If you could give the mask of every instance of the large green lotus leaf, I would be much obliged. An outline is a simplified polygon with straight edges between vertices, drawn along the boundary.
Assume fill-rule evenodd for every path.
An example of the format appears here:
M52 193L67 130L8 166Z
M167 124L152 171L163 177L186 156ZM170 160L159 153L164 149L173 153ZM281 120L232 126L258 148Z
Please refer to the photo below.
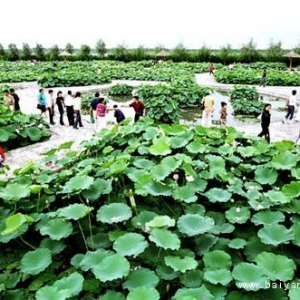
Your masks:
M160 182L159 182L152 179L147 183L143 183L142 181L135 183L135 192L140 195L145 196L149 194L155 196L171 196L172 189L171 188L171 187Z
M213 175L217 175L220 173L224 172L225 168L225 160L221 157L214 155L208 155L207 154L206 159L209 165L209 169L210 171Z
M60 240L67 237L72 234L73 230L73 227L71 223L61 218L57 218L50 220L48 223L44 224L40 227L40 233L43 235L49 235L51 239L56 240Z
M188 270L192 270L196 269L198 265L197 261L193 258L189 256L186 256L182 258L178 256L165 256L164 260L166 265L170 267L175 271L181 271L179 272L184 273Z
M138 287L130 291L126 299L127 300L156 300L160 299L160 296L158 292L155 288L151 287Z
M188 203L196 202L198 198L195 194L195 190L190 186L186 185L187 186L179 186L175 188L173 193L174 199Z
M25 223L33 223L34 219L32 217L25 215L21 213L17 213L17 214L11 216L6 219L5 224L5 229L0 233L3 235L13 234L15 232Z
M144 231L146 227L146 224L152 220L154 220L152 219L158 215L156 213L152 211L148 211L144 210L145 211L142 211L136 216L132 218L132 225L136 228L140 228Z
M231 282L232 280L231 272L229 270L225 269L220 269L216 270L208 270L204 272L204 276L203 278L207 281L213 284L220 284L225 286Z
M179 276L179 272L175 272L172 268L164 265L165 264L159 264L156 269L156 273L161 279L170 281L178 277Z
M170 125L166 124L161 124L159 127L168 135L178 136L186 133L188 128L187 127L186 125L182 124L174 124Z
M203 153L205 153L208 149L206 145L202 143L204 142L200 140L197 140L192 142L186 146L187 151L192 154Z
M110 224L122 222L127 220L131 218L132 217L132 213L131 208L127 205L123 203L112 203L110 204L101 206L97 213L97 221L101 221L101 222Z
M206 217L194 214L188 214L182 216L178 219L177 226L180 232L187 235L188 236L193 236L205 233L210 231L214 227L215 223L213 219L209 217Z
M207 192L206 191L205 195L209 200L209 201L213 203L218 202L228 202L231 198L232 194L229 192L225 190L218 188L212 188Z
M92 271L96 278L103 282L110 281L122 278L128 275L130 270L130 265L126 258L119 254L114 254L104 258L100 263L92 268Z
M292 176L296 179L300 180L300 168L294 167L296 168L292 168L291 173Z
M246 256L248 261L254 262L257 255L262 252L265 251L272 251L274 248L274 246L263 244L265 243L262 243L258 236L254 235L256 236L251 236L248 240L247 244L244 248L244 253Z
M300 156L290 153L283 152L278 154L273 157L270 163L270 165L279 170L290 170L294 167L295 167L300 158L298 157Z
M102 297L101 295L99 299L104 300L125 300L125 296L119 292L117 292L109 290L110 291L107 291Z
M236 151L241 154L242 157L252 157L254 156L256 152L256 148L252 146L246 146L244 147L237 147L237 150Z
M175 220L171 218L168 216L155 216L153 219L146 223L146 226L149 227L159 227L157 228L164 227L171 227L175 226Z
M51 252L52 254L56 254L60 253L66 248L66 244L60 241L55 241L49 238L46 238L42 240L40 244L40 248L48 248Z
M133 290L134 289L141 286L150 287L156 287L159 282L159 278L155 273L155 272L149 269L144 268L136 270L135 270L131 272L128 276L126 280L123 284L123 289Z
M27 185L26 185L15 183L11 184L7 184L0 192L0 198L1 198L5 201L17 201L24 198L28 197L30 194L30 187Z
M203 234L203 235L195 237L195 250L197 254L198 255L200 256L204 254L209 251L214 244L218 241L218 239L215 235L209 234Z
M166 168L171 172L173 172L180 167L181 163L182 163L181 160L176 159L175 156L167 156L162 159L160 165L161 165Z
M150 127L149 129L148 127L143 135L143 137L145 140L149 140L149 141L154 139L155 138L156 138L159 133L158 132L158 128Z
M148 247L148 243L145 239L143 235L135 233L127 233L117 238L113 245L113 249L120 254L124 256L132 256L136 257L137 256L141 253Z
M255 180L261 184L267 184L271 185L275 183L278 177L278 175L277 171L273 168L269 168L265 166L258 166L255 171Z
M82 195L87 199L91 201L95 201L99 199L101 195L110 194L112 190L112 179L105 180L101 178L97 178L87 189L82 192Z
M216 300L215 298L210 292L203 284L200 288L182 288L177 290L175 294L171 299L174 300Z
M43 271L50 265L52 261L51 254L50 250L45 248L38 248L38 249L26 253L21 260L21 271L26 274L35 275L39 274Z
M78 176L73 177L67 182L66 183L62 191L64 193L68 193L72 192L85 190L89 188L92 184L94 181L95 180L91 177L86 175L76 175Z
M128 167L125 171L126 175L134 182L136 182L140 183L140 180L143 184L149 182L152 178L152 176L147 170L143 169L139 169L131 167Z
M300 246L300 222L296 221L298 222L296 222L292 225L291 229L294 233L294 237L293 241L292 241L294 245Z
M155 165L156 164L152 161L148 159L142 158L138 158L134 160L133 165L138 168L146 170L151 170Z
M154 242L158 247L161 247L165 249L169 249L176 250L180 248L180 240L176 234L171 232L166 229L154 228L151 232L149 237L150 241Z
M154 177L156 180L161 181L165 179L171 172L171 169L161 164L160 165L156 165L156 166L152 168L151 173Z
M243 249L247 243L247 241L243 239L239 238L235 238L237 239L232 239L228 244L229 248L236 249Z
M67 290L60 290L56 287L50 286L44 286L37 291L36 296L36 300L51 300L55 299L64 300L69 298L69 291Z
M288 203L292 200L291 199L287 197L282 193L284 192L271 190L264 194L264 196L273 204L283 204Z
M187 214L193 214L204 215L206 210L204 206L200 204L191 204L189 205L185 208L186 215Z
M231 258L229 254L222 250L215 250L213 251L207 252L203 257L204 264L207 270L230 269L232 263Z
M293 181L288 184L287 184L282 187L282 191L285 196L289 198L295 198L299 196L300 194L300 182L298 181Z
M282 222L285 220L285 216L282 212L278 211L272 211L268 210L266 211L262 211L257 213L252 216L251 221L256 225L277 224L276 223Z
M1 128L0 129L0 142L7 142L9 139L11 135L11 133Z
M183 285L188 288L195 288L200 287L200 286L202 282L203 274L200 270L196 269L195 270L191 270L184 273L180 275L180 280Z
M294 261L282 255L275 255L274 253L268 252L261 252L256 258L256 262L258 266L262 268L263 271L268 277L271 281L277 281L275 280L286 281L291 280L294 276L294 272L296 268L296 265Z
M171 152L170 146L164 141L157 141L156 143L150 146L149 150L150 154L157 156L164 156L170 154Z
M285 244L289 243L289 241L294 239L294 234L293 230L289 229L282 225L276 224L265 224L264 227L259 230L257 234L263 243L276 246L280 244Z
M86 271L97 265L105 258L113 254L113 252L104 250L105 249L99 249L95 251L89 251L83 256L79 257L80 259L80 263L79 261L78 265L83 271Z
M290 201L290 203L281 206L281 209L283 212L292 213L292 214L297 213L299 214L300 212L300 201L296 199L294 199Z
M175 136L171 138L170 143L171 148L176 149L184 147L189 143L189 140L184 136Z
M57 215L60 217L64 217L66 219L71 220L78 220L84 217L89 214L92 210L93 208L87 206L83 204L75 203L77 204L72 204L66 207L62 208L57 211Z
M29 127L27 128L23 129L27 131L27 136L29 136L30 140L33 141L38 141L40 140L42 135L41 134L41 130L39 128L35 127Z
M206 188L208 183L207 182L207 181L202 179L198 177L197 177L193 179L195 180L193 181L191 181L187 182L186 186L193 190L197 192L203 192Z
M232 275L235 281L236 285L239 289L243 289L249 291L256 291L264 288L264 285L267 279L268 279L264 273L261 267L258 266L254 264L241 262L235 266L232 272Z
M70 296L72 297L76 296L81 292L83 287L84 277L80 274L77 272L75 272L70 275L54 282L53 286L58 288L60 290L67 290L70 298Z
M290 283L289 287L289 291L288 295L290 300L299 300L300 298L300 290L297 284L298 283Z
M246 207L233 207L231 208L225 212L225 215L229 222L233 224L235 223L242 224L246 223L250 218L250 210Z

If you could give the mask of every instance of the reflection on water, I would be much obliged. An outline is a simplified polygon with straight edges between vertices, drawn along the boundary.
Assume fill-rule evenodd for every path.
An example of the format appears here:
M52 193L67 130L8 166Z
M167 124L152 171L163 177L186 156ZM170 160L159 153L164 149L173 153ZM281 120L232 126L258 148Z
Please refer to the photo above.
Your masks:
M215 100L215 110L212 119L217 121L219 117L219 112L221 108L221 102L223 101L227 103L227 110L228 114L227 119L227 124L231 126L235 126L249 124L255 124L261 121L254 117L236 116L233 115L233 109L231 104L229 100L229 96L225 93L221 93L215 92L213 96ZM284 100L279 100L264 96L263 98L261 95L261 100L265 103L270 103L272 106L272 110L271 114L272 114L271 120L272 122L281 120L285 113L280 110L284 105ZM181 123L194 124L201 124L202 112L198 107L193 108L187 108L182 111L182 118Z

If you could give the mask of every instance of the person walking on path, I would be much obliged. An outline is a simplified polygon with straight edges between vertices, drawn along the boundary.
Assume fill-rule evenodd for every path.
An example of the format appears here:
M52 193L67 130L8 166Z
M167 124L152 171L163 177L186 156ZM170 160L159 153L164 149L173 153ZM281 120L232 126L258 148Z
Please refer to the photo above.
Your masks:
M90 104L90 109L91 123L94 123L95 129L95 130L97 129L96 118L97 112L96 114L96 109L99 102L100 93L98 92L96 92L93 99Z
M268 103L266 104L265 105L261 115L261 123L262 131L257 135L260 137L265 136L265 140L269 143L270 143L270 138L269 127L271 118L271 114L270 112L271 108L271 104Z
M114 112L114 116L116 119L116 121L117 123L121 123L125 118L125 116L121 109L118 108L118 105L114 104L116 105L113 105Z
M64 125L63 114L64 116L64 109L65 105L64 103L64 99L62 95L62 91L58 91L56 101L56 105L57 105L60 116L60 125Z
M10 91L11 96L14 98L14 110L16 111L20 111L20 109L19 100L20 100L19 96L18 96L13 88L11 88Z
M75 115L75 119L73 127L74 129L78 129L78 124L79 126L79 127L83 127L82 121L81 118L81 94L80 92L76 92L74 99L74 104L73 106Z
M210 127L212 123L212 114L214 110L214 99L213 97L209 92L202 100L204 107L202 114L202 123L201 121L202 126L206 127Z
M285 118L282 122L284 123L287 122L287 123L291 121L293 119L295 108L297 101L297 95L296 97L297 92L296 90L292 90L292 94L290 96L287 100L286 102L287 110L287 115L286 113Z
M106 115L107 107L104 101L104 98L99 98L99 102L96 107L96 130L99 131L103 128L106 127L107 122L106 119Z
M131 104L127 105L121 105L121 107L132 107L134 109L135 113L134 122L137 122L141 116L145 116L145 107L143 102L141 101L140 101L138 96L134 96L133 98L133 102Z
M49 121L51 125L55 125L55 123L53 119L54 115L54 108L55 102L53 94L54 94L53 90L51 88L48 92L48 96L46 102L47 100L47 107L49 115Z
M219 112L219 121L220 121L222 125L226 126L227 122L227 103L222 101L221 104L221 110Z
M40 114L42 116L46 117L46 109L47 101L46 97L44 93L44 89L42 87L39 91L39 93L37 97L38 101L37 108L41 111Z
M265 87L266 85L267 72L266 69L263 69L263 72L259 86L261 86Z
M74 126L74 99L72 95L72 91L69 90L67 93L67 96L65 98L65 104L67 116L69 124L69 126Z
M214 75L214 67L212 63L211 63L209 67L209 75Z
M3 93L4 94L3 99L3 103L4 105L9 107L12 110L14 110L14 99L12 95L10 95L8 90L4 90Z

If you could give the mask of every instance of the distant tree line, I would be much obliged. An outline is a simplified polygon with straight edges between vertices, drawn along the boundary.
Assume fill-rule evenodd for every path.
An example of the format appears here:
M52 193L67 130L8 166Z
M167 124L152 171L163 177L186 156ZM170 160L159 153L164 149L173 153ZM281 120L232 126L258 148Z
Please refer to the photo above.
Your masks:
M20 50L14 43L9 44L6 50L0 43L0 59L9 61L26 60L49 61L70 60L74 61L79 60L94 60L109 59L127 62L131 61L154 60L162 59L177 62L185 61L188 62L209 62L227 64L235 63L239 62L244 63L249 63L257 61L274 62L287 62L287 58L281 56L291 49L286 50L282 48L282 42L275 43L271 41L268 48L264 50L258 50L252 38L248 43L243 45L240 49L233 49L229 44L217 50L210 49L209 47L203 46L199 49L187 50L181 42L174 49L166 49L162 46L159 46L154 49L147 49L142 46L132 49L128 49L124 44L108 50L103 40L99 39L93 49L89 45L83 44L79 49L75 49L74 46L69 43L62 49L55 45L48 49L39 44L32 48L25 42ZM156 56L162 50L167 50L167 56ZM300 44L295 50L300 55Z

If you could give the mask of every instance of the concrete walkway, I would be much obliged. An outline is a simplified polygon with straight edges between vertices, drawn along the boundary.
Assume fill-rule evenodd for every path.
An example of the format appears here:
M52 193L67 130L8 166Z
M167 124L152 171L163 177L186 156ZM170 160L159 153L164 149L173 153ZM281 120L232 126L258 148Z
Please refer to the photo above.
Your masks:
M93 125L89 123L89 119L87 116L83 121L84 127L74 131L72 127L59 125L57 112L55 118L56 125L50 127L52 137L47 141L20 148L7 152L7 159L6 163L10 166L10 173L14 170L24 165L29 161L38 161L42 159L40 154L58 146L64 142L69 141L74 141L73 148L76 148L81 141L91 139L94 133ZM29 83L10 85L15 87L17 92L20 97L20 103L21 109L25 114L34 113L38 113L36 106L37 101L36 98L40 87L34 82ZM283 124L280 122L272 122L270 128L271 142L283 140L288 140L295 141L299 133L300 123ZM75 93L77 91L84 92L88 91L92 92L97 91L101 91L117 83L124 83L136 87L143 83L152 84L157 84L157 82L131 81L116 80L111 83L103 85L83 87L57 88L53 88L55 96L59 89L66 95L67 90L71 90ZM210 86L220 91L230 91L234 85L221 84L216 82L215 78L207 73L204 74L196 74L196 82L201 86ZM280 98L286 98L290 93L291 87L256 87L261 94ZM249 136L257 136L261 129L259 123L248 125L240 125L237 129ZM127 117L133 117L134 113L132 108L124 108L123 111ZM108 115L108 120L114 121L112 111Z

